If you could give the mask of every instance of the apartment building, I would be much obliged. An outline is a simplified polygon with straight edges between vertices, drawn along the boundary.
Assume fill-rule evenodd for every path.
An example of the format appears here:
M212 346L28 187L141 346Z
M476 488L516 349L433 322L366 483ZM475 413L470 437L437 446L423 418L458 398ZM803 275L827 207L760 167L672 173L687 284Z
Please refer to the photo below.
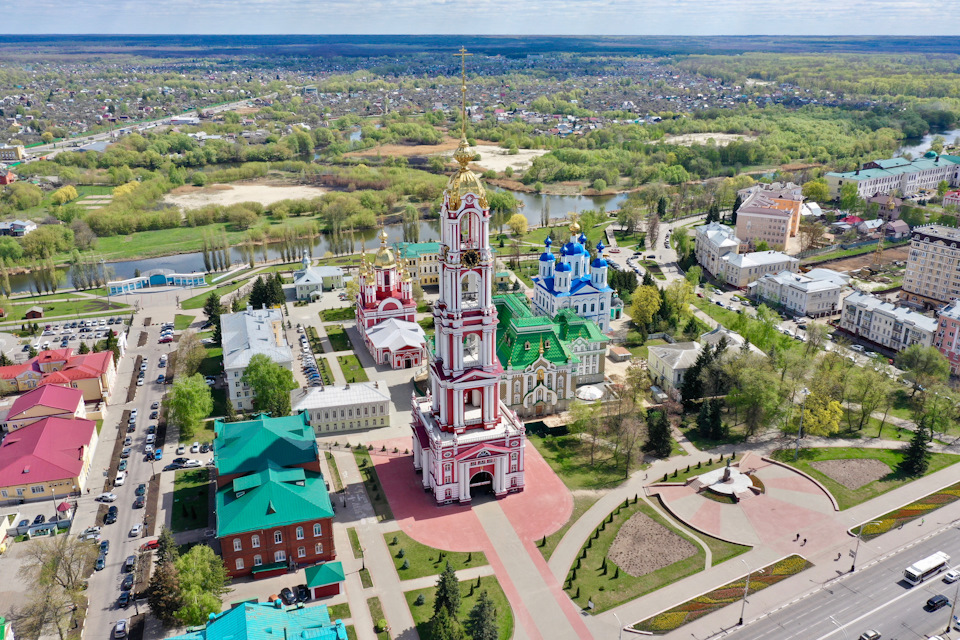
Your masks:
M796 236L798 232L804 197L789 189L781 190L761 189L752 193L737 211L736 236L742 241L754 246L761 242L765 242L774 249L785 249L789 238Z
M12 146L6 145L0 145L0 162L8 163L15 162L22 162L26 157L25 148L21 145L16 145Z
M960 229L937 224L919 226L913 230L900 299L933 308L937 308L960 297Z
M832 315L840 310L840 296L842 291L849 283L850 277L828 269L814 269L805 274L801 274L785 271L774 274L767 274L747 286L750 295L767 302L780 306L788 312L798 316L820 317Z
M745 288L750 283L757 280L767 274L775 274L784 271L796 273L798 269L799 260L779 251L765 251L725 256L721 261L723 266L717 277L723 276L723 280L728 284L740 288Z
M950 363L952 375L960 375L960 301L955 300L939 311L938 324L934 340L934 345L947 359Z
M840 321L841 328L852 334L897 352L915 344L927 347L933 345L935 332L938 326L937 320L914 310L904 307L899 307L867 293L857 292L844 299Z
M695 238L695 254L697 261L702 268L711 275L716 276L722 269L723 264L722 260L725 256L738 254L741 242L732 227L716 222L711 223L694 228Z
M253 356L259 354L265 355L274 362L291 370L293 366L293 353L285 338L282 314L279 309L253 309L249 307L241 312L221 316L222 343L224 347L223 359L228 388L228 396L235 409L239 411L251 411L254 407L252 390L242 380L246 368Z
M945 180L952 186L960 185L960 157L947 155L938 155L934 152L930 151L921 158L911 160L901 157L867 162L858 170L846 172L830 172L825 175L832 199L838 198L843 184L853 183L857 185L858 194L862 199L882 193L891 195L895 190L902 196L909 196L924 189L935 191L940 183Z
M408 272L412 274L421 286L438 286L439 280L440 242L422 242L420 243L399 243L398 248L398 255L403 261Z
M385 427L390 426L390 398L385 385L381 390L379 381L371 383L353 383L342 386L308 387L291 391L292 413L297 414L305 414L308 422L318 437L329 433L351 431Z

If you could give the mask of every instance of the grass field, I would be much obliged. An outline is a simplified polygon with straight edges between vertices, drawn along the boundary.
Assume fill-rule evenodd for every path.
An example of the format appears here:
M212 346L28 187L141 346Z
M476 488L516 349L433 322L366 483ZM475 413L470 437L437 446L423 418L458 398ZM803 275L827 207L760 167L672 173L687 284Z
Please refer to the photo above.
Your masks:
M545 560L549 560L559 543L570 527L599 499L599 495L590 493L585 495L574 495L574 508L571 516L565 524L557 531L546 537L546 542L542 547L538 541L538 547Z
M179 436L179 444L189 445L194 442L207 443L212 443L215 437L213 420L207 420L201 423L200 427L191 433L187 433L181 429Z
M330 451L325 451L325 458L327 462L330 473L330 481L334 491L338 493L342 490L342 483L341 478L336 460Z
M427 576L441 574L448 561L455 571L488 564L487 560L483 552L457 552L443 551L426 546L414 540L401 531L388 533L383 536L390 552L401 581ZM403 568L405 560L408 564L408 568ZM398 556L402 549L403 557Z
M575 435L564 435L543 437L528 433L528 440L535 445L551 467L560 477L570 490L610 488L618 485L625 481L623 461L616 465L610 449L597 445L593 461L590 456L590 445ZM636 454L631 464L631 471L641 468L642 456Z
M382 489L377 473L367 450L362 449L358 450L354 450L354 455L361 474L366 492L377 516L378 521L389 520L393 520L393 515L387 500Z
M903 458L903 452L899 450L854 448L832 448L802 448L799 452L799 460L795 462L793 449L775 451L771 457L797 468L810 475L823 484L836 500L841 510L849 508L907 484L914 479L899 471L898 466ZM890 473L857 489L848 488L811 466L812 462L839 459L876 459L890 467ZM945 468L960 461L960 456L951 454L935 453L931 455L927 475Z
M351 618L351 611L348 603L339 603L341 604L328 605L328 610L331 620L344 619Z
M184 309L199 309L203 307L211 292L208 292L183 300L180 306ZM239 289L242 285L246 283L246 280L239 280L239 281L226 284L214 289L212 292L221 297Z
M180 470L175 472L171 529L174 533L207 527L209 518L209 475L207 469Z
M8 321L19 321L24 319L24 315L34 306L42 306L44 318L35 321L41 323L46 319L65 316L74 318L80 314L130 309L128 305L112 302L108 303L102 299L78 298L74 300L62 302L45 302L39 301L38 305L27 304L7 305L7 315L3 320ZM67 294L59 296L60 298L67 297Z
M356 355L352 354L337 356L337 360L340 366L342 372L347 382L365 382L369 380L367 375L360 363Z
M186 330L195 319L195 316L180 314L176 314L174 320L174 326L175 330L180 331Z
M486 591L495 608L498 625L499 640L508 640L513 637L514 625L514 616L506 597L495 576L479 577L479 589L476 580L460 583L461 601L458 619L464 622L468 620L469 614L479 598L480 593ZM433 613L436 586L422 589L409 591L404 593L421 640L433 640L429 623ZM419 595L424 595L424 603L420 605L415 604ZM469 628L464 628L468 638L472 638Z
M334 352L341 351L347 351L352 350L352 344L350 339L341 325L328 325L324 327L332 348Z
M330 309L324 309L319 312L320 317L323 322L346 321L354 319L355 313L353 307L340 307L342 308Z
M389 631L385 628L380 629L380 621L385 621L385 617L383 612L382 605L378 597L372 597L367 600L368 608L375 627L374 630L378 639L379 640L390 640L391 636Z

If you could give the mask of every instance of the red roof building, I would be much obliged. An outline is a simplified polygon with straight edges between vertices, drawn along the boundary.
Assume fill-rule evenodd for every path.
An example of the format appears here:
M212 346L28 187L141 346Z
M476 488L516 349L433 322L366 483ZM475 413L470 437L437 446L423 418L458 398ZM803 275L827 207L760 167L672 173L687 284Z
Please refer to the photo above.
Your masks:
M12 171L8 169L0 169L0 185L7 185L11 184L17 180L16 174Z
M70 419L78 418L82 419L86 418L86 414L83 394L81 390L69 387L56 385L44 385L25 393L16 399L6 416L5 423L7 431L15 431L44 418L54 416Z
M83 391L84 402L107 401L116 377L116 369L112 351L73 355L73 349L67 348L41 352L35 357L22 364L0 367L0 392L7 394L22 392L47 384L67 386Z
M85 489L98 440L95 421L89 420L79 420L56 417L47 417L7 435L0 445L0 503L15 503L33 500L43 500L80 493Z

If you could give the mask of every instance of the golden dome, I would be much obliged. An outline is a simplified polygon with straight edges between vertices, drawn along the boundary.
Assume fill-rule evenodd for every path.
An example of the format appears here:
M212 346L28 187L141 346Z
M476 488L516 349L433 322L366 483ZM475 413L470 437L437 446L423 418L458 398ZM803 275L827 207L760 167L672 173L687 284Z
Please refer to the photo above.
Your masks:
M380 234L378 234L381 244L380 248L377 252L374 259L374 266L376 267L387 268L395 266L395 261L393 252L387 247L387 232L382 228Z
M573 233L579 233L581 230L581 228L577 221L573 221L569 227L569 230Z

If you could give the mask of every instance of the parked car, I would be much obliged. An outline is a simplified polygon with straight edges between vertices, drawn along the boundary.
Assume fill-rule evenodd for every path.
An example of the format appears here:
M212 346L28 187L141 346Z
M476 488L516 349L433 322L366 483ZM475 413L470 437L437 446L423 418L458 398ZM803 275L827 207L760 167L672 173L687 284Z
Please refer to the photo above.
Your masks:
M158 461L162 459L162 450L157 448L154 452L154 461Z
M109 545L109 540L103 540L99 546L100 550L100 554L104 556L108 555L109 551L110 543Z
M130 595L129 591L122 591L118 599L117 603L118 607L125 608L129 606L130 600Z
M125 471L127 468L128 460L124 459L122 459L119 464L118 466L118 470L121 471Z
M855 344L850 346L850 350L861 353L865 353L865 348L861 345Z
M127 475L127 471L119 471L114 481L114 486L122 486L125 482Z
M154 401L151 405L151 407L150 408L154 410L158 409L160 404L158 401Z
M140 483L142 484L139 484L135 491L135 495L138 496L143 496L146 494L147 486L145 483Z
M42 514L35 516L33 523L34 527L36 525L43 524L46 520L45 516Z
M177 447L176 452L177 455L183 455L186 451L185 445L181 445ZM178 460L173 461L178 463Z
M127 458L131 455L131 451L132 451L130 447L127 447L122 450L120 457L123 458Z
M157 549L159 545L159 540L151 540L141 545L140 550L144 551Z
M174 339L170 336L164 336L166 337L161 337L158 342L160 344L164 344L171 343Z
M298 602L305 602L310 600L310 592L305 583L296 587L296 594Z
M163 384L165 381L165 375L161 374L157 376L156 383L159 384Z
M296 597L293 591L289 588L286 587L281 590L279 595L285 605L294 605L297 601Z
M153 444L155 442L156 438L155 434L151 433L149 433L146 437L145 443L149 444Z
M202 443L200 447L199 452L202 453L206 453L210 451L210 445L206 443Z
M123 568L125 572L132 572L136 565L136 556L131 555L126 558Z
M201 462L197 460L193 459L189 459L186 463L182 464L184 468L197 468L202 466Z
M199 448L200 448L199 442L195 441L192 445L190 449L190 453L195 453L199 452Z
M98 571L105 569L105 557L101 554L97 559L95 565L95 570Z
M129 591L132 590L134 582L134 574L127 574L123 580L120 588L125 591Z
M116 622L114 633L114 638L123 638L127 636L128 623L127 619L121 619Z
M136 386L139 386L137 387L143 386L144 382L144 378L142 377L140 377L137 379Z

